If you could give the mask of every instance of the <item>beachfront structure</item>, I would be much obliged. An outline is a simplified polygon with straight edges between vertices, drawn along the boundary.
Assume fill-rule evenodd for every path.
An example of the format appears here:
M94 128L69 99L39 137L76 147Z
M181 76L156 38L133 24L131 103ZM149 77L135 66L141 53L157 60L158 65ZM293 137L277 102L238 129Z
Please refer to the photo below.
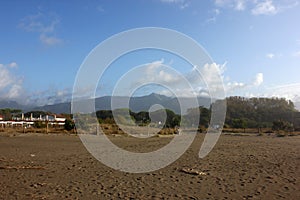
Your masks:
M67 119L62 116L57 117L57 115L53 114L55 115L43 115L45 116L39 115L39 117L33 117L33 115L31 112L30 117L24 117L24 113L22 113L21 117L12 117L12 121L41 121L58 122L63 122Z
M67 119L62 116L52 115L47 115L43 116L41 115L38 117L33 117L33 115L31 112L30 117L25 117L23 112L20 117L12 117L12 120L9 120L3 121L3 117L1 115L0 118L0 127L4 128L5 127L29 127L33 126L35 122L42 122L47 124L48 125L59 127L65 125L65 120Z

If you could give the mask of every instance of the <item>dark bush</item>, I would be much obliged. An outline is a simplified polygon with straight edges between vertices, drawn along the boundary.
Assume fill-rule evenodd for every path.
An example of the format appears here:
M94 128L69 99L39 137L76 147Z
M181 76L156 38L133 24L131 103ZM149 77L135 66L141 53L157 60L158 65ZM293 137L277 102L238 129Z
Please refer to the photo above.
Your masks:
M75 124L73 120L69 119L66 119L65 122L64 126L65 130L69 131L74 129L75 128Z

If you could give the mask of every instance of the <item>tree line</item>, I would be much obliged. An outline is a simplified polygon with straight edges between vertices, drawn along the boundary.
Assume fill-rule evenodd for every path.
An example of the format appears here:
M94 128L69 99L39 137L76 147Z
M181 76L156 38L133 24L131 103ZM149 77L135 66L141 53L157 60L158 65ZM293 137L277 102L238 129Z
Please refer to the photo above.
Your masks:
M281 98L248 98L236 96L226 98L227 108L226 116L224 126L226 128L271 128L274 130L285 130L289 131L293 130L300 131L300 113L295 107L292 101ZM117 121L123 124L129 124L134 123L141 126L145 126L151 123L157 123L164 122L163 127L169 128L173 128L180 125L182 123L195 123L189 125L198 126L201 130L205 129L209 126L211 114L212 106L210 108L202 107L188 109L186 114L182 116L173 112L174 111L168 109L155 111L150 113L146 111L134 112L128 109L120 109L112 111L110 110L100 110L95 113L99 123L113 124ZM4 120L9 119L13 116L20 115L21 110L6 108L8 109L0 109L0 115L3 115ZM71 119L73 115L65 114L63 115L67 118L66 129L70 129L74 127L74 123ZM32 111L24 114L25 117L29 117L32 112L34 117L35 116L43 115L52 113L40 111ZM212 104L217 104L225 100L217 100ZM200 118L195 116L200 114ZM196 122L193 122L193 118L195 118Z
M300 112L296 110L293 102L282 98L248 98L236 96L226 98L227 109L224 128L269 128L275 130L285 130L289 131L294 130L300 131ZM167 117L165 127L174 127L180 125L180 122L184 123L184 118L191 122L193 117L198 119L195 115L200 113L200 118L197 125L202 129L209 127L212 107L208 108L200 106L202 107L188 109L186 115L182 116L176 114L172 111L167 109L165 111L159 110L151 114L148 112L144 111L136 113L129 110L125 111L130 113L131 118L136 124L145 125L149 124L151 121L149 115L154 116L154 119L158 119L162 112L167 112ZM109 110L101 110L96 112L96 115L100 123L115 123L114 119L113 112ZM217 104L225 100L218 100L212 104Z
M227 105L227 110L225 123L225 127L242 128L270 128L277 129L280 127L280 129L300 129L300 111L296 110L293 102L289 100L282 98L254 98L234 97L230 97L226 99ZM281 127L277 124L285 124L281 126Z

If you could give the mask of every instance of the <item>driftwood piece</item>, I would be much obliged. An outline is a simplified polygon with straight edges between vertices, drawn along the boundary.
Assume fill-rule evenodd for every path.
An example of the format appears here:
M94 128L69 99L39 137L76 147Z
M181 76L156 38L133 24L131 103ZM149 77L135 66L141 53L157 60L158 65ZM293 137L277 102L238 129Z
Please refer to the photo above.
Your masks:
M181 172L187 173L185 174L198 175L206 175L206 173L201 171L195 170L197 169L187 168L183 168L182 167Z

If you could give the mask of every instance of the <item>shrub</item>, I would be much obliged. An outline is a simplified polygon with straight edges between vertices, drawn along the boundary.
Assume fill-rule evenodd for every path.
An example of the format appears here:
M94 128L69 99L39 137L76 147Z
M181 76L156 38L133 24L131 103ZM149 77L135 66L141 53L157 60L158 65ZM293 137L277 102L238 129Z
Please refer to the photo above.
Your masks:
M69 119L66 119L65 121L64 128L68 131L73 130L75 128L75 124L73 120Z

